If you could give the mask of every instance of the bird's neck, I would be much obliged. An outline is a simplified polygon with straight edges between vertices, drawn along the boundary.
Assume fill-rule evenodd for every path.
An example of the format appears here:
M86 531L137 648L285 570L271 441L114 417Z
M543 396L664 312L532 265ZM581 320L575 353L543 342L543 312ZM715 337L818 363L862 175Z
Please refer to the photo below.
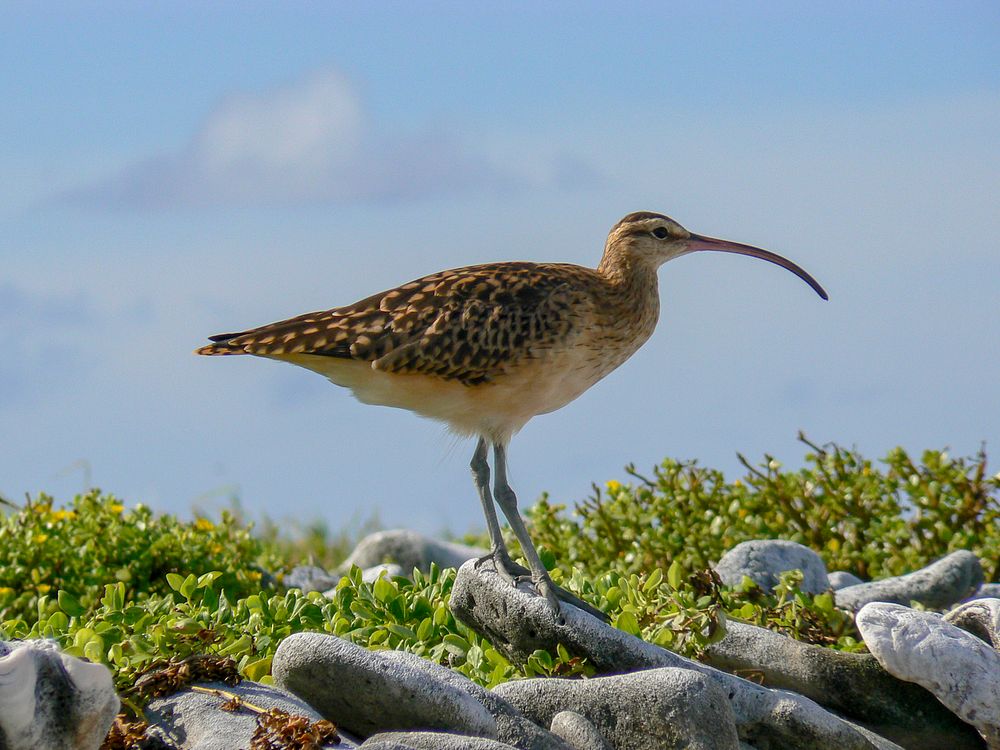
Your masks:
M614 246L607 246L597 270L614 291L634 301L635 305L650 304L658 304L658 291L657 266L631 253L626 249Z
M620 248L607 247L597 271L609 288L602 309L604 324L611 330L617 331L626 358L652 334L659 316L659 303L657 267Z

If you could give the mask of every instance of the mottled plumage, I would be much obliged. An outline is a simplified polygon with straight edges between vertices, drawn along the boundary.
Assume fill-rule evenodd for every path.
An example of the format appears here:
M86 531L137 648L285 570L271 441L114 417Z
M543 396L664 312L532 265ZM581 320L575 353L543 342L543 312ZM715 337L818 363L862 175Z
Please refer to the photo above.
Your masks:
M531 417L561 408L629 358L652 334L658 318L657 268L669 259L697 250L718 250L760 257L795 272L825 298L824 290L799 267L778 256L756 248L694 235L663 214L639 212L624 217L610 232L602 259L596 270L570 264L515 262L484 264L435 273L345 306L307 314L242 332L211 336L212 343L196 351L208 355L250 354L285 361L319 372L336 384L347 387L363 402L403 408L444 422L457 433L480 437L472 465L493 545L492 556L500 572L518 570L505 551L490 493L486 445L494 445L497 500L511 524L531 567L532 579L557 609L556 596L572 600L549 581L518 514L515 496L506 481L506 444Z

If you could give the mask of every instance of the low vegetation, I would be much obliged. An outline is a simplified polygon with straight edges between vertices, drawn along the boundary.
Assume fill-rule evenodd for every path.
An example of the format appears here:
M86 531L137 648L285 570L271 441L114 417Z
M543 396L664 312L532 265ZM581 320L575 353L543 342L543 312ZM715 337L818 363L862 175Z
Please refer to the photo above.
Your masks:
M850 617L836 609L830 592L812 596L799 591L800 573L786 573L774 593L765 593L748 581L724 588L708 565L742 540L783 537L817 550L829 567L869 578L906 573L959 548L979 554L988 580L1000 581L1000 475L988 475L985 454L955 459L940 451L926 451L918 462L898 448L880 462L871 462L850 449L806 443L809 448L803 469L787 471L770 455L734 482L694 462L665 461L646 477L630 466L628 482L610 481L570 509L544 498L527 513L543 556L557 582L609 613L616 627L696 658L710 642L723 636L727 619L738 619L778 630L801 640L845 650L863 650ZM68 652L110 665L124 699L135 708L142 702L141 676L166 659L205 654L232 658L242 676L268 682L272 654L284 636L306 630L337 634L369 648L405 650L451 666L486 687L521 676L586 674L590 666L561 649L556 653L537 651L526 666L512 665L486 641L454 619L447 605L456 571L440 569L366 584L356 568L342 579L330 597L283 588L280 575L293 563L317 558L330 567L351 548L341 534L329 542L321 526L296 539L280 535L271 525L263 535L233 514L184 521L92 491L59 507L46 495L33 498L0 518L0 638L55 638Z

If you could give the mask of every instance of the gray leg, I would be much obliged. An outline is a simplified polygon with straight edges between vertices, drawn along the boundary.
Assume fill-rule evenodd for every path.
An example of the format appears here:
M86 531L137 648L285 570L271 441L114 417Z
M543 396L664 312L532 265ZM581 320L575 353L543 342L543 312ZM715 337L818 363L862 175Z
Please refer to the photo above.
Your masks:
M477 565L491 559L498 573L513 585L516 576L525 572L523 567L514 563L511 559L503 539L490 489L490 469L487 460L487 444L485 438L480 437L477 444L470 466L483 508L491 545L491 554L479 559Z
M516 495L507 481L506 447L499 443L493 443L496 478L494 489L496 501L506 517L520 545L531 570L531 578L538 592L545 597L554 613L561 619L560 606L555 587L542 563L532 542L518 510Z

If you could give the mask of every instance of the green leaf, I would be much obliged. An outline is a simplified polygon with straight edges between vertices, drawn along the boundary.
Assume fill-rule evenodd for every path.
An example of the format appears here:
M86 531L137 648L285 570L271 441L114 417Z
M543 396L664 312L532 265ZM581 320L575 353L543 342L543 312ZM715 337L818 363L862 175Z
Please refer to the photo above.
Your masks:
M166 579L168 584L172 590L179 592L184 581L184 577L176 573L166 573Z
M655 590L659 585L663 577L662 571L660 568L656 568L649 576L643 586L642 591L647 594ZM674 588L678 588L678 585L671 584Z
M401 625L393 623L388 623L385 627L392 633L408 641L413 641L417 639L417 635L411 628Z
M667 576L668 584L675 590L680 588L682 581L684 571L678 560L674 559L671 563L668 569Z
M242 671L245 677L250 680L259 682L264 676L271 672L272 657L269 656L249 663L245 666Z
M380 575L373 584L373 592L374 596L379 602L386 603L396 598L397 594L397 587L383 575Z
M443 637L443 642L447 650L455 656L464 657L471 646L466 639L454 634L449 634Z
M71 617L78 617L84 614L86 610L80 603L78 599L66 590L59 590L57 597L58 604L61 610Z
M622 611L615 619L614 625L618 629L636 636L640 635L640 629L635 616L631 611Z
M422 620L416 632L416 639L422 642L429 640L434 630L434 624L431 618L427 617Z

